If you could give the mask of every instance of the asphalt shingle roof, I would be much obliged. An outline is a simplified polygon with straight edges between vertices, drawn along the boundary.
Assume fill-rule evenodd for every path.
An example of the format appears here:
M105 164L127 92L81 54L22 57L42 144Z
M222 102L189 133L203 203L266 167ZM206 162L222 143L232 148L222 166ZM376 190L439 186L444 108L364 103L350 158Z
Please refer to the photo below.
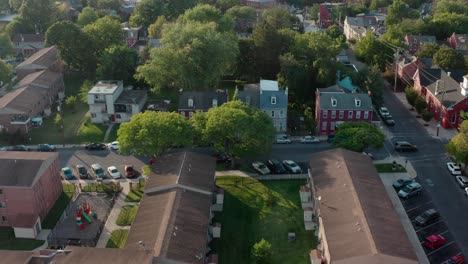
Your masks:
M372 110L372 103L371 99L367 94L359 93L352 93L330 92L319 92L320 100L320 110L334 110L332 109L340 110ZM336 106L332 106L332 99L335 99L337 104ZM356 100L361 100L360 106L357 106Z
M212 107L213 107L213 100L216 99L217 101L217 106L220 106L228 101L228 95L226 92L216 91L217 92L211 91L199 92L193 91L188 92L183 92L179 99L179 110L191 110L189 109L197 110L201 110L206 111ZM193 101L193 105L191 108L188 103L191 98Z

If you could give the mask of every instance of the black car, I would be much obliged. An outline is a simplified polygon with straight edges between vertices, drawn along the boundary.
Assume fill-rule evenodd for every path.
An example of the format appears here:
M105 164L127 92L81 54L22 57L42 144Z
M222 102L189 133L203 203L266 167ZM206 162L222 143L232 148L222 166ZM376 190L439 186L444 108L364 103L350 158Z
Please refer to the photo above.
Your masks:
M266 162L266 164L267 166L273 174L281 174L286 173L286 169L285 168L282 164L282 163L275 159L271 159Z
M89 175L87 169L82 165L76 165L76 171L80 178L88 178Z
M231 161L231 157L225 153L221 152L222 153L217 153L212 156L216 158L216 162L219 163L224 163L229 162Z
M396 181L392 184L394 189L397 191L401 190L402 189L411 183L415 182L414 181L414 179L408 178L403 178Z
M55 146L47 144L39 144L38 147L38 151L43 152L51 152L56 151L56 150Z
M439 213L434 209L428 209L420 215L415 218L415 223L420 226L425 226L436 221L439 217Z
M14 151L30 151L30 148L24 145L15 145L17 146L14 146L9 150Z
M414 145L406 141L397 141L394 146L395 150L399 152L409 151L414 152L418 150L417 146Z
M91 144L87 144L85 147L86 150L102 150L106 149L106 145L101 143L89 143Z
M383 116L383 120L386 125L389 126L393 126L395 125L395 121L394 121L392 116L390 115L385 115L387 116Z

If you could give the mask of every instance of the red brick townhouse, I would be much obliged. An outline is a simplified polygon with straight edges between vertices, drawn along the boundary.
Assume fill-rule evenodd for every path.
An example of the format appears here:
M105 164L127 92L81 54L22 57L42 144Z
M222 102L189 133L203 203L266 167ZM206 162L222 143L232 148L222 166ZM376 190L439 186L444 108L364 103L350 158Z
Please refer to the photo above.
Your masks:
M0 153L0 196L0 226L13 228L16 237L27 238L35 238L42 229L41 223L44 219L62 192L62 186L60 172L60 166L57 153L52 152L23 152L5 151Z
M319 135L328 135L334 133L337 126L344 122L354 122L363 121L371 123L373 111L372 102L368 94L358 93L332 92L324 92L317 88L316 95L316 106L315 113L316 127Z
M414 81L414 87L420 94L426 98L427 105L428 110L434 114L434 119L438 121L442 116L441 124L443 128L453 128L457 129L459 125L463 121L460 117L460 111L468 111L468 74L460 78L454 74L452 74L441 69L418 69L413 77Z

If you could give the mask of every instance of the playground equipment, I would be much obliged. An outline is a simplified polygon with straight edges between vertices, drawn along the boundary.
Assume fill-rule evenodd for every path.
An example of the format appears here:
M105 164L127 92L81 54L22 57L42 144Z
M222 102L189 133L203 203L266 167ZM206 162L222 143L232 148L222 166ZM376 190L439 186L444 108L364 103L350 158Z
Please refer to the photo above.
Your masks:
M97 219L97 214L91 210L91 209L88 202L83 202L82 205L77 207L76 220L76 224L81 228L79 229L84 229L85 227L85 225L83 221L83 217L88 223L92 223L93 221L93 219Z

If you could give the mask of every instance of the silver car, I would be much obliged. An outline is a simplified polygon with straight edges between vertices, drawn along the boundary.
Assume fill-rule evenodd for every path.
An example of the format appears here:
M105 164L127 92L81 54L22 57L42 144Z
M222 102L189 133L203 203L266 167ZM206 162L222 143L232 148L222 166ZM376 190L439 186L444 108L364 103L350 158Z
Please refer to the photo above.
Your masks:
M253 169L259 174L262 175L269 174L270 172L270 171L266 165L264 163L257 161L258 162L253 162L252 165Z
M290 160L284 160L283 163L284 167L289 171L292 173L301 173L302 171L302 170L294 161Z

